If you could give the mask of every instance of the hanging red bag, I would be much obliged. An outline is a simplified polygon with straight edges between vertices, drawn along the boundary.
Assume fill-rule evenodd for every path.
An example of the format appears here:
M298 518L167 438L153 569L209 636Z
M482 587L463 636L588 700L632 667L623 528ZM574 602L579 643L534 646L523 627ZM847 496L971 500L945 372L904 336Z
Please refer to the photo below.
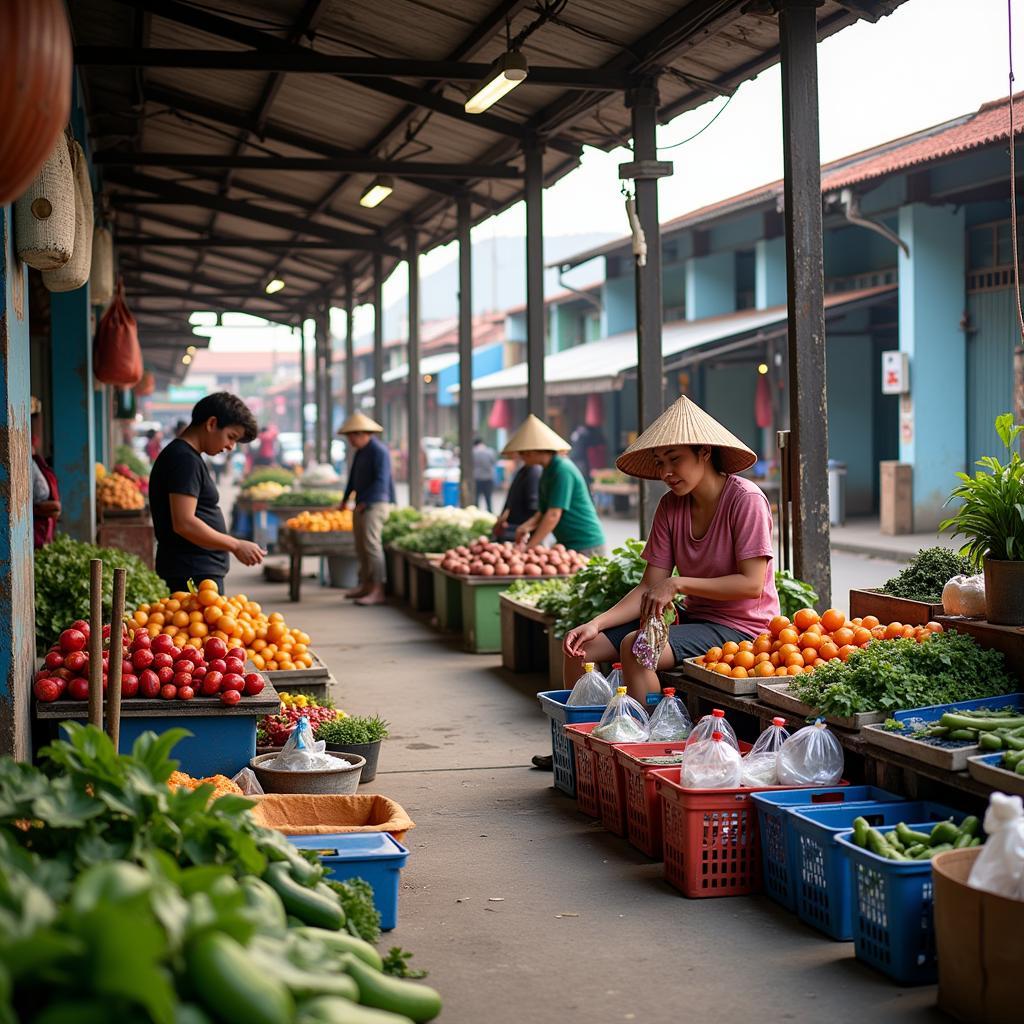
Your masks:
M135 319L125 303L123 281L119 280L113 302L100 320L95 340L93 366L95 378L102 383L124 388L131 388L141 380L143 373L143 361Z

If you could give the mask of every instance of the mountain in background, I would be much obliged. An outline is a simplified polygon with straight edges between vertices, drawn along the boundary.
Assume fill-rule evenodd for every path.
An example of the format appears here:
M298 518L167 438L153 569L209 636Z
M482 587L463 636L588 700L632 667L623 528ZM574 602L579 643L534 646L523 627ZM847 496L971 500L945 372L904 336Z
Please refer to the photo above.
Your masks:
M526 301L525 237L498 237L474 242L472 266L473 280L473 313L477 314L524 305ZM456 250L453 260L422 279L420 292L421 320L426 322L456 317L458 313L458 263ZM618 237L613 233L582 233L573 235L549 236L545 238L544 263L576 254ZM404 298L385 308L384 337L393 338L405 332L407 307ZM572 279L575 286L600 280L603 275L603 264L594 262L591 274L580 272ZM545 271L545 296L551 296L565 290L558 282L558 270ZM366 342L371 336L367 335L357 340Z

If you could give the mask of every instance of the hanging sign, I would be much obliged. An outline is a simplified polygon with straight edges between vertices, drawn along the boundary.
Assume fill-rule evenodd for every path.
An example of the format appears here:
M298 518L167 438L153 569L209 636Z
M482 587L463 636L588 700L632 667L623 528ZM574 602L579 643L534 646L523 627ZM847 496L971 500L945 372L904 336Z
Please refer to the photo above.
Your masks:
M907 353L899 351L884 351L882 355L882 393L898 395L909 392L909 361Z

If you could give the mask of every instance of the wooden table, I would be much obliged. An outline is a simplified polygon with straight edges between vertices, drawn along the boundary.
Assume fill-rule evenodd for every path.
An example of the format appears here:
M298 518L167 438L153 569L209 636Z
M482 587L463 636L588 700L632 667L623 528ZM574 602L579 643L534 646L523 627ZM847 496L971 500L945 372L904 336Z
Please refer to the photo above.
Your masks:
M119 549L138 556L149 569L155 569L155 537L151 518L147 508L134 510L123 510L109 509L100 511L97 532L97 544L101 547Z
M282 550L289 554L289 596L291 601L299 602L301 593L301 566L303 557L309 555L325 557L355 557L354 534L350 531L316 532L295 530L284 528L278 533L278 542Z
M390 544L384 546L387 567L387 582L386 589L389 594L401 599L406 598L408 591L408 565L405 551Z
M407 584L406 595L408 603L415 612L430 613L435 610L434 568L444 555L439 553L419 553L406 551L405 558L407 569Z
M606 495L612 497L613 501L612 510L618 513L628 513L639 495L638 485L630 482L614 483L597 483L591 484L591 490L594 495Z
M540 610L533 605L512 598L505 592L499 597L501 622L502 666L510 671L518 673L533 672L545 672L548 676L550 689L561 689L563 684L562 660L562 638L555 633L555 616Z

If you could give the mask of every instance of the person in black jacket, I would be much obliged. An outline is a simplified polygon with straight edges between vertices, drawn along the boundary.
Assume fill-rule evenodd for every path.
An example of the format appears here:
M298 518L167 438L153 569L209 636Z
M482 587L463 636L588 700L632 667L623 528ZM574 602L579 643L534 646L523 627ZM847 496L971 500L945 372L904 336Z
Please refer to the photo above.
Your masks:
M514 541L517 528L532 517L539 509L539 485L542 472L542 466L522 464L512 479L503 509L493 529L493 534L497 541Z

